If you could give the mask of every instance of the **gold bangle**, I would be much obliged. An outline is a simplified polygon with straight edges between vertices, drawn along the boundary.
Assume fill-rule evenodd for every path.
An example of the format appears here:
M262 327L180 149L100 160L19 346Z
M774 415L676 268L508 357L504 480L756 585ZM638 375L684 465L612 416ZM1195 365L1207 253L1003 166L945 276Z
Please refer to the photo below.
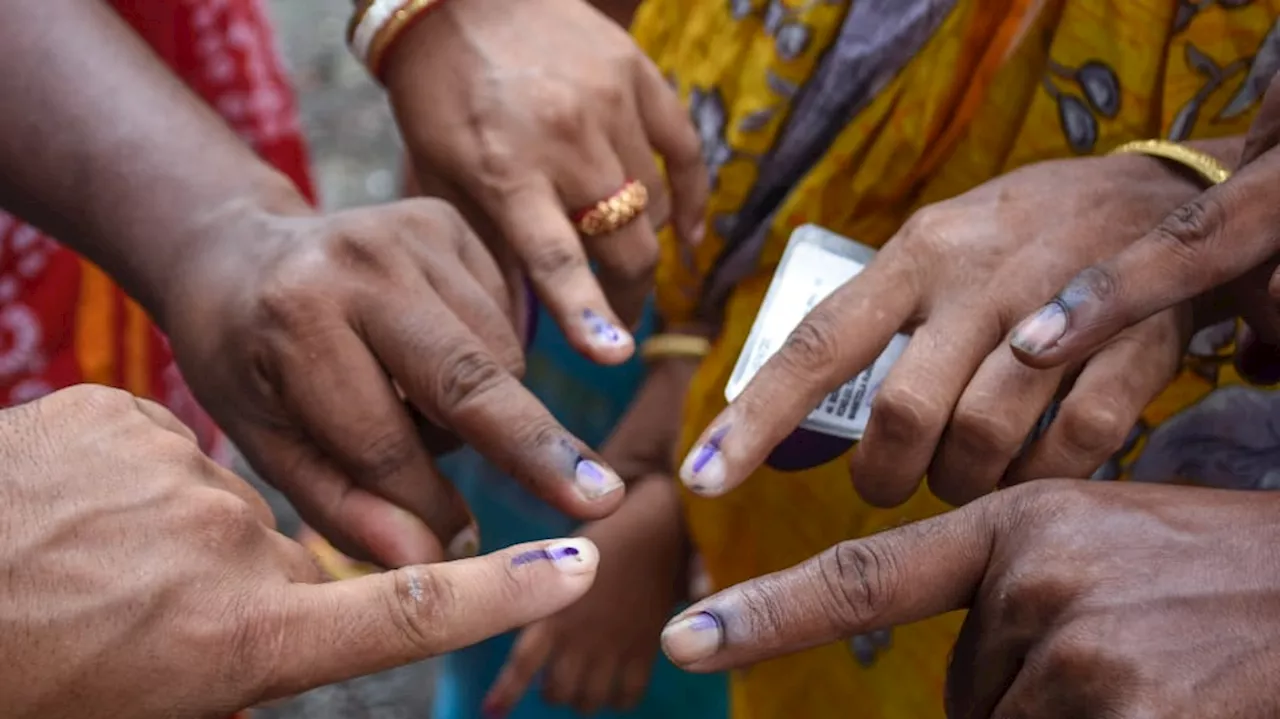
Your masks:
M443 0L409 0L405 5L393 14L378 32L371 45L369 52L367 65L370 72L374 77L380 80L383 60L394 43L405 30L426 11L438 4Z
M657 359L678 357L687 358L703 358L709 354L711 347L710 341L705 338L691 335L669 334L660 334L651 337L642 343L640 350L641 358L647 362Z
M1110 154L1137 154L1150 156L1173 162L1191 170L1211 185L1221 184L1231 177L1231 170L1211 155L1171 141L1157 139L1129 142L1113 150Z
M373 4L374 0L359 0L347 26L346 39L349 46L352 42L357 28Z

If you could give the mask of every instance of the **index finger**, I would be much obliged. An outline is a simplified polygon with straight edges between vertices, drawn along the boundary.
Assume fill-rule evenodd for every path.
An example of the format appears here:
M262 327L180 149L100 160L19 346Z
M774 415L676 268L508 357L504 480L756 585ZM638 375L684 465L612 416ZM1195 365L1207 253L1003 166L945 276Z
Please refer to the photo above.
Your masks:
M1045 368L1082 360L1122 330L1172 306L1239 277L1271 257L1280 246L1280 148L1276 148L1239 171L1233 177L1173 212L1155 229L1112 258L1080 272L1052 301L1014 329L1010 342L1018 358L1032 367Z
M887 250L860 273L816 306L790 335L784 345L761 368L741 394L713 422L696 444L680 469L681 480L694 492L706 496L717 496L739 485L768 455L831 391L874 362L918 306L917 271L912 260Z
M998 499L994 494L955 511L858 540L846 541L797 566L732 587L698 603L667 625L661 638L664 650L674 663L689 671L710 672L743 666L864 633L918 621L969 606L985 575L996 537L991 504Z
M294 695L312 688L378 672L453 651L555 613L585 595L594 580L599 555L591 541L579 538L520 545L483 557L427 566L415 566L381 574L318 585L293 584L262 611L259 621L273 630L268 657L266 699Z
M371 308L362 324L374 352L414 405L435 425L450 429L498 467L560 510L576 518L597 518L611 513L622 500L623 482L583 443L567 431L526 387L513 377L428 286L405 296L414 300L408 304L396 295Z
M586 356L602 364L614 365L626 361L634 352L634 340L614 311L591 268L580 237L554 189L546 183L537 182L513 189L494 200L483 194L477 202L491 217L523 264L530 283L572 345Z

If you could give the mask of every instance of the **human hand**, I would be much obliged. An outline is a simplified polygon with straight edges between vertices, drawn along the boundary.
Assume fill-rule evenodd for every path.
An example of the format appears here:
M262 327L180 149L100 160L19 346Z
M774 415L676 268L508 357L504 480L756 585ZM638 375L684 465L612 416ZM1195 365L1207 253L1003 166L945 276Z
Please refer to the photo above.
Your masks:
M947 678L947 716L960 719L1102 717L1226 717L1275 715L1280 706L1269 678L1280 665L1280 569L1272 549L1280 538L1280 499L1273 493L1206 490L1141 484L1042 480L999 492L951 513L836 546L796 567L736 586L692 607L664 631L663 646L675 663L694 671L717 671L967 607L969 612L952 653Z
M1210 292L1209 303L1227 306L1246 320L1250 329L1237 354L1237 364L1247 377L1261 377L1267 384L1280 381L1280 274L1276 269L1280 257L1280 123L1280 77L1273 79L1246 141L1240 168L1232 178L1176 209L1153 230L1112 257L1079 273L1051 302L1019 326L1011 340L1018 357L1033 367L1050 367L1082 357L1125 328L1175 304Z
M1186 307L1151 318L1088 359L1050 372L1034 371L1019 363L1003 340L1016 318L1042 303L1059 281L1136 239L1169 210L1197 194L1198 187L1148 157L1114 156L1047 162L1023 168L958 197L920 210L896 235L865 270L814 308L743 392L706 430L683 465L681 477L694 491L713 496L741 483L828 393L872 363L897 332L912 332L911 341L875 394L869 424L850 461L857 490L871 504L890 507L910 499L925 474L935 495L959 505L993 489L1002 480L1013 482L1048 476L1088 476L1121 447L1143 408L1176 373L1187 339ZM1023 449L1045 411L1061 393L1058 415L1039 439Z
M671 476L649 475L634 483L623 506L609 517L586 525L580 533L598 547L603 561L596 582L583 598L555 615L526 627L519 635L502 671L483 702L485 716L501 717L517 704L539 672L545 670L542 693L549 703L569 705L586 717L610 706L623 711L635 707L643 697L658 648L661 629L680 596L688 550L681 524L681 509L677 491Z
M451 651L558 611L584 594L593 578L598 555L589 541L578 539L519 546L481 558L428 567L416 566L354 580L324 584L304 548L274 531L269 507L248 484L201 454L190 431L160 405L115 390L85 385L58 392L36 402L0 412L0 598L0 640L6 655L0 675L5 716L17 719L128 717L159 719L227 716L242 708Z
M412 200L319 217L302 207L272 213L236 210L208 218L186 261L176 272L159 314L180 365L197 396L263 476L287 494L305 520L351 557L394 567L475 553L477 537L463 498L433 467L431 448L447 429L551 503L574 517L594 518L606 515L620 504L622 483L585 445L568 433L516 379L523 367L523 350L506 307L509 297L494 261L456 213L439 201Z
M522 266L534 289L575 348L597 361L616 365L631 355L635 344L625 328L638 320L652 284L659 251L654 229L671 220L679 236L692 245L700 240L709 186L695 129L674 91L623 29L582 0L535 0L513 4L502 0L442 2L399 39L384 62L384 77L402 132L423 188L456 204L486 239L497 243L495 254ZM614 195L630 179L641 181L649 191L648 212L614 233L581 239L571 216ZM655 151L663 157L667 181L654 160ZM599 281L588 266L588 259L598 264Z

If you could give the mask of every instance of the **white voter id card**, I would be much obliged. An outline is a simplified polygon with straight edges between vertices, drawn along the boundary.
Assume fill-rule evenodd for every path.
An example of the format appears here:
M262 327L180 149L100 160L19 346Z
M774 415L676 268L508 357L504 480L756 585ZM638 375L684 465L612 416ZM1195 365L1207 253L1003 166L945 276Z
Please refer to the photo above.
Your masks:
M803 225L793 232L726 388L725 395L730 402L737 398L768 359L780 348L810 310L840 286L860 273L876 254L874 249L814 225ZM905 350L910 336L897 334L873 364L827 396L800 426L805 429L850 440L860 440L866 429L873 399L892 366ZM847 327L848 332L858 332L858 327Z

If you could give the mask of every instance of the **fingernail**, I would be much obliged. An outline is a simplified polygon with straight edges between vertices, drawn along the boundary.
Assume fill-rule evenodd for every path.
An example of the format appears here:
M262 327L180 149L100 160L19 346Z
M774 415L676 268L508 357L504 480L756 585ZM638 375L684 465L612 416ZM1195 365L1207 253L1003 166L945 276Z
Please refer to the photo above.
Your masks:
M590 501L595 501L613 492L623 488L624 484L620 477L611 470L596 462L585 458L579 457L575 463L574 470L574 481L579 492Z
M676 664L690 664L713 656L723 645L723 631L719 621L713 614L701 612L672 622L662 631L661 640L664 651Z
M723 492L726 479L726 468L720 444L730 428L726 426L715 430L705 442L696 447L686 458L680 470L680 476L685 485L692 491L702 496L717 496Z
M583 310L583 321L588 333L590 343L595 346L608 348L626 346L634 342L628 332L616 326L606 318L591 310Z
M1033 316L1025 320L1015 329L1011 338L1011 344L1016 348L1030 355L1040 354L1055 345L1066 332L1068 317L1062 305L1056 300L1044 306Z
M513 558L512 566L520 566L543 560L551 561L555 567L565 574L584 574L593 571L598 563L598 551L593 543L586 539L577 538L558 541L543 548L522 553Z
M477 525L473 523L464 529L451 540L446 550L448 560L454 560L475 557L479 552L480 537Z

